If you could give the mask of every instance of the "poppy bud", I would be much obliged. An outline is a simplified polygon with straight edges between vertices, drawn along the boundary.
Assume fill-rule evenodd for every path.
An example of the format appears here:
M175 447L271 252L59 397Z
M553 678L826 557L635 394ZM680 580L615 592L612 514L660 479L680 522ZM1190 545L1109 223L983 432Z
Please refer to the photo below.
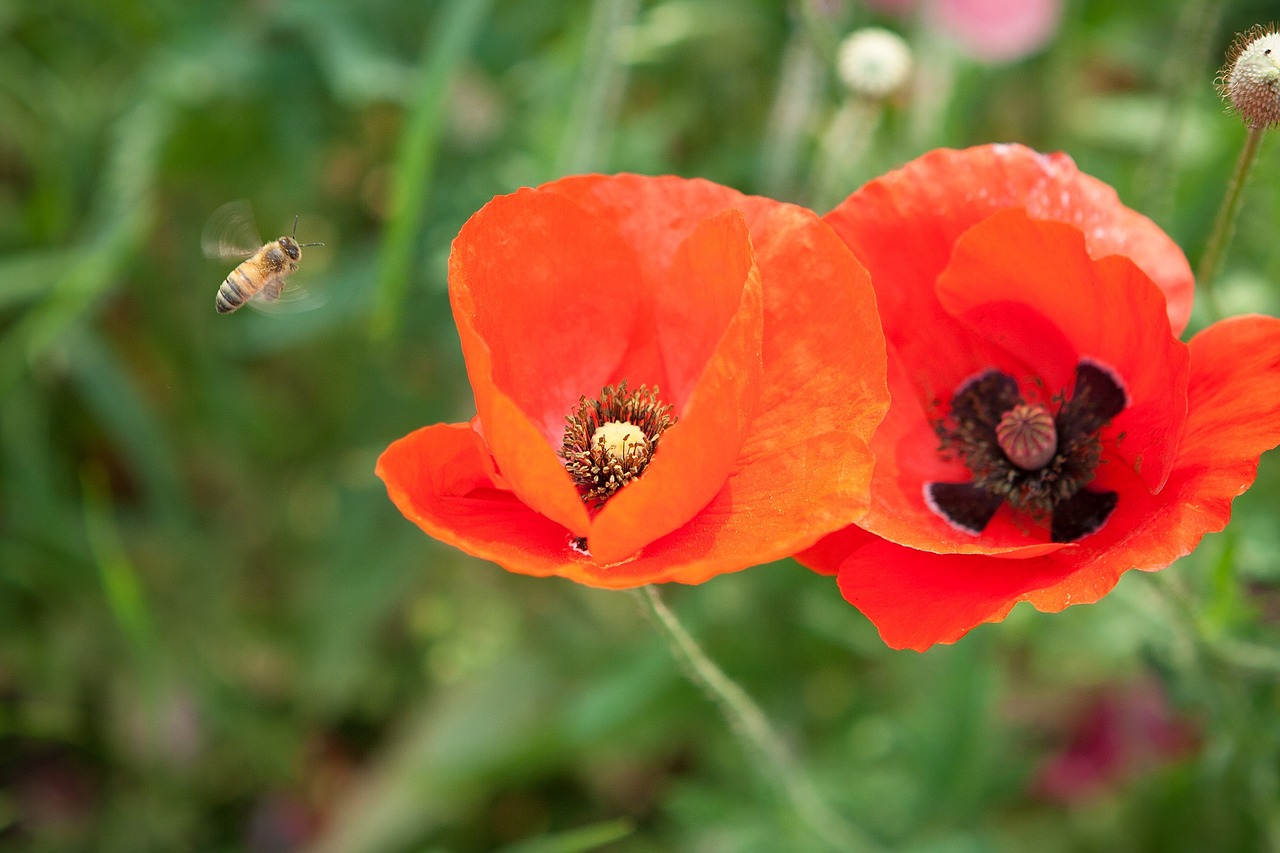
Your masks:
M837 70L840 79L853 94L879 101L893 94L907 82L912 70L912 58L908 46L901 37L883 28L869 27L854 31L841 42L838 49Z
M1272 24L1266 27L1256 26L1238 35L1228 51L1227 60L1216 82L1217 89L1233 111L1240 115L1250 128L1264 129L1280 125L1280 35Z

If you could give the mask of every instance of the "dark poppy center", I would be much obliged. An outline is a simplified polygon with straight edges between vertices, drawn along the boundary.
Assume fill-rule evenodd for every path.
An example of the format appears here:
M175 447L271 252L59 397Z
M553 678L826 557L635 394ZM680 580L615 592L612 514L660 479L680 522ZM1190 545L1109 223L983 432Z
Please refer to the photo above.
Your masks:
M620 489L642 475L658 446L662 433L675 423L672 406L661 401L658 388L643 386L630 393L625 380L616 387L607 385L596 399L583 397L568 416L560 455L584 502L597 509Z
M1052 542L1073 542L1100 529L1116 507L1118 493L1086 488L1094 479L1103 452L1098 432L1127 406L1127 394L1115 373L1097 363L1082 361L1077 365L1075 383L1069 400L1064 389L1047 404L1026 402L1014 377L992 368L962 383L952 396L950 415L935 425L943 454L960 458L969 470L972 480L964 483L927 482L924 493L930 508L954 526L975 535L983 531L1003 502L1038 522L1048 520Z

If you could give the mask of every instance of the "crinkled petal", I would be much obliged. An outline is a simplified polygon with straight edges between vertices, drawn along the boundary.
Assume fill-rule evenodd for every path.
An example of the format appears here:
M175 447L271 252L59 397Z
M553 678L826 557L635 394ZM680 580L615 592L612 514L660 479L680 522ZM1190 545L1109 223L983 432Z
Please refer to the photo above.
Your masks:
M870 272L879 297L887 338L894 348L910 342L914 328L935 329L938 306L929 304L935 281L949 261L951 249L962 233L999 210L1021 206L1033 218L1054 220L1073 225L1084 234L1089 253L1094 259L1117 254L1129 257L1156 283L1167 299L1168 316L1175 335L1182 331L1190 317L1195 279L1179 246L1148 218L1122 205L1111 186L1080 172L1066 154L1040 154L1019 144L935 150L862 187L825 217ZM916 337L916 348L927 355L929 342Z
M888 407L885 343L868 274L831 229L809 210L754 197L742 202L765 284L764 378L760 412L743 447L738 473L729 483L733 503L738 509L730 528L746 548L759 548L763 561L788 555L863 515L869 504L868 488L875 460L868 446ZM766 530L774 545L762 541Z

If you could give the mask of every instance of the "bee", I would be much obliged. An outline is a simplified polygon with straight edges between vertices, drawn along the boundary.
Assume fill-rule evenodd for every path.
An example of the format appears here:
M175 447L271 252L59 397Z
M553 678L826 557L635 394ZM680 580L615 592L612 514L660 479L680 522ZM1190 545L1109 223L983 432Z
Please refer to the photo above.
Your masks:
M248 203L241 200L222 205L211 217L204 231L202 242L205 255L216 258L240 258L244 259L225 279L218 289L215 306L218 313L229 313L249 302L272 303L279 299L284 289L287 277L298 269L302 248L325 245L321 243L298 243L296 239L297 215L291 234L263 244L257 232Z

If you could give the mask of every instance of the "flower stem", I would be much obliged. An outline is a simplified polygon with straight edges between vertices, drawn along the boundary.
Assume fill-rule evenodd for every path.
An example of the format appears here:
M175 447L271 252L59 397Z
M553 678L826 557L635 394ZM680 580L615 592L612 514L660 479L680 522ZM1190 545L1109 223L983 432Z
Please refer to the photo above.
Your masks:
M832 119L821 141L819 161L811 193L816 209L827 210L839 203L858 186L855 176L862 159L870 147L883 115L883 104L879 101L850 95Z
M1215 318L1223 316L1217 302L1213 286L1213 281L1227 246L1230 241L1241 203L1243 189L1258 153L1265 129L1261 127L1250 127L1246 140L1205 248L1200 260L1196 278Z
M837 850L874 850L880 847L834 812L824 801L811 782L803 773L757 704L710 659L662 600L655 586L650 585L633 591L641 605L652 617L691 682L703 689L718 706L735 733L749 752L757 755L764 763L765 774L779 786L796 813L813 832Z

